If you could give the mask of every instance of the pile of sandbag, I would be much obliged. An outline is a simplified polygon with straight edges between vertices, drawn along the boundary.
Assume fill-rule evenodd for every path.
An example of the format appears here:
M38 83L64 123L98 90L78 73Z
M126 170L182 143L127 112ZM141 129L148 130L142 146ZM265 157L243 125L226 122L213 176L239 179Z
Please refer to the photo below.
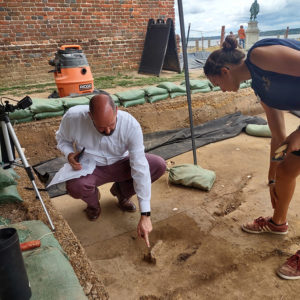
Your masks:
M211 86L211 84L209 80L190 80L190 89L192 94L197 93L205 93L210 92L212 91ZM186 82L184 81L180 83L182 84L180 85L186 85Z
M115 96L117 96L119 100L121 105L125 107L128 107L140 104L144 104L146 102L145 95L145 91L142 89L138 89L136 90L130 90L116 93Z
M186 94L186 89L185 87L180 85L176 85L175 83L171 82L161 82L157 87L165 89L169 92L169 94L172 99L179 96L185 96Z
M20 178L12 168L7 169L3 169L3 167L0 167L0 204L9 203L14 203L21 202L23 201L17 190L17 182L16 180Z
M157 101L164 100L168 98L169 98L169 94L168 90L160 87L151 86L144 89L144 90L147 97L147 101L150 103L153 103Z

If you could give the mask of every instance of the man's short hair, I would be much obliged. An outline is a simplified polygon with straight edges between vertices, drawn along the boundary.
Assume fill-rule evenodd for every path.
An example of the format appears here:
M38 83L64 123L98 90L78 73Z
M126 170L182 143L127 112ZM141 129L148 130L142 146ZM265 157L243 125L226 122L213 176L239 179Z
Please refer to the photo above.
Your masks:
M90 99L89 106L90 113L93 114L94 112L94 108L97 97L97 96L102 95L106 95L108 97L110 106L112 107L114 113L116 111L116 107L114 102L112 98L109 93L108 93L104 91L100 90L97 94Z

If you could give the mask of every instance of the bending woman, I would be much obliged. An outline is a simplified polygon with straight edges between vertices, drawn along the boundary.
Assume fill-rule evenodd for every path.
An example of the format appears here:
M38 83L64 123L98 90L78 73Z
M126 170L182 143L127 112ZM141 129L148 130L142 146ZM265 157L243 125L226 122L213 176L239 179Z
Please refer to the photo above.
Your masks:
M220 50L213 51L208 58L204 67L204 71L209 80L216 86L220 87L222 91L237 91L242 81L252 79L252 87L255 93L260 99L266 114L269 126L272 133L270 157L270 164L268 178L271 200L274 211L272 217L261 217L248 224L242 225L242 229L249 233L260 233L267 232L277 234L286 234L288 230L287 215L289 205L295 189L296 179L300 172L300 129L297 129L286 138L286 134L283 110L300 110L300 42L295 40L281 39L264 39L256 42L248 52L246 59L243 51L237 49L237 41L232 36L227 36ZM290 258L276 271L279 276L286 279L300 279L300 274L300 250ZM272 161L276 149L283 144L287 144L286 154L283 161Z

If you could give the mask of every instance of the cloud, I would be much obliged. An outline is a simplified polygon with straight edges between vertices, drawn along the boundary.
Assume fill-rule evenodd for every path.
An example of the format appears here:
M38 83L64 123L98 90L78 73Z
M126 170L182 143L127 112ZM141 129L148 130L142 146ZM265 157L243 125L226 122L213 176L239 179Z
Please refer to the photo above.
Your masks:
M225 24L226 32L232 31L236 32L241 24L247 27L250 16L250 8L254 0L185 0L183 3L183 8L186 31L187 29L187 24L191 22L191 29L190 36L201 36L201 34L205 36L219 35L221 31L221 26ZM300 7L300 0L258 0L260 7L260 11L257 17L259 27L261 31L276 29L283 29L287 27L294 28L300 27L300 19L299 15ZM178 8L177 1L175 1L176 21L176 32L179 33L180 29L179 25Z

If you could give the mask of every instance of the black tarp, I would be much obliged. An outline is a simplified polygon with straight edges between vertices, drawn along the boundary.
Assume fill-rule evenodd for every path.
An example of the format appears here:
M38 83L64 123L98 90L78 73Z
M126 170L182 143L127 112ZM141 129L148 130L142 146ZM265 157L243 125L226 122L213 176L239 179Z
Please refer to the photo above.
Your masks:
M210 54L210 52L204 51L200 51L202 52L188 53L187 52L188 65L189 69L194 69L203 68L204 65L207 59ZM183 65L183 61L182 52L179 56L180 64L182 68Z
M263 118L255 116L245 116L238 112L233 114L227 115L221 118L207 122L198 126L194 127L195 144L197 148L205 145L237 136L248 124L256 124L263 125L267 123ZM191 133L189 128L182 128L184 129L179 129L157 132L144 135L145 152L155 154L167 159L192 150ZM59 157L33 166L34 171L36 172L40 180L47 185L53 177L56 172L61 168L66 161L65 157ZM55 197L66 193L64 182L62 184L51 186L48 190L50 197Z

